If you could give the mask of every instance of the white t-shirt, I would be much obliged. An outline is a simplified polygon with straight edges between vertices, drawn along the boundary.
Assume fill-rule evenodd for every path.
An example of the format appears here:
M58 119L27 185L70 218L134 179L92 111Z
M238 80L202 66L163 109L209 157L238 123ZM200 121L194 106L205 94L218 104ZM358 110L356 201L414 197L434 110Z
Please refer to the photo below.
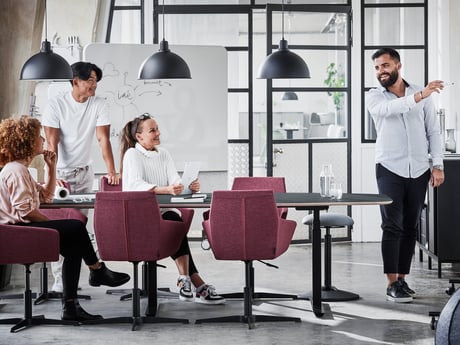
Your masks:
M88 166L92 164L91 151L92 142L95 135L95 130L97 126L101 126L110 125L108 110L108 105L105 99L97 96L88 98L86 102L82 103L76 102L70 91L66 93L51 99L46 107L42 117L42 125L45 126L60 129L60 140L58 146L58 156L57 169L69 169Z

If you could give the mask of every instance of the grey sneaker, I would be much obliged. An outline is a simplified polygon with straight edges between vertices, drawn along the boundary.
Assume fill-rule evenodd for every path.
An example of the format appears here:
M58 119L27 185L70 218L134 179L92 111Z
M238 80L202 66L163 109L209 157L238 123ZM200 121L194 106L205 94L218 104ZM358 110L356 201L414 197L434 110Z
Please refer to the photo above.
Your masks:
M398 280L391 284L389 288L387 288L387 300L397 303L407 303L412 302L413 298L403 289L401 282Z
M217 294L215 290L214 286L206 284L202 290L198 291L200 292L196 291L195 296L195 302L199 303L216 305L214 304L221 304L225 303L225 298Z
M398 282L399 280L401 284L403 290L409 294L412 298L415 298L416 296L416 292L410 288L408 284L407 283L404 278L398 278Z
M177 285L179 288L179 299L182 301L193 301L193 297L194 298L191 286L191 282L190 277L185 277L187 278L178 278Z

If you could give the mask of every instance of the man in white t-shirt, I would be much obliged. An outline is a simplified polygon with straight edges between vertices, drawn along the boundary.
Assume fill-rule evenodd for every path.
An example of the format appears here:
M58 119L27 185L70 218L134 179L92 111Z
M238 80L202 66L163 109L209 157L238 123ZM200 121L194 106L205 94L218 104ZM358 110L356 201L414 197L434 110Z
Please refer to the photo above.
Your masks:
M110 124L106 99L95 96L98 81L102 80L102 70L94 64L87 62L77 62L72 65L73 75L71 91L60 95L50 100L42 116L42 123L45 132L48 150L55 152L58 158L57 163L57 184L63 186L63 179L69 184L72 192L77 193L92 192L95 175L92 167L91 148L94 135L96 135L107 170L107 177L110 184L119 184L120 177L116 172L110 138ZM59 265L52 264L55 281L52 289L58 292L62 291L62 283Z

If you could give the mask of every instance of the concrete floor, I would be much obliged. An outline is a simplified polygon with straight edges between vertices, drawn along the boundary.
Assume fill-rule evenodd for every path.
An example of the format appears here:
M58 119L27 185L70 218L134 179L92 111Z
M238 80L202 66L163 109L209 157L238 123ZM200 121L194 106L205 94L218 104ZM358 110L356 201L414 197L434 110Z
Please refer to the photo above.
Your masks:
M312 312L310 302L301 300L272 300L254 304L254 314L267 314L295 316L301 318L302 323L284 322L257 323L255 329L249 330L245 324L194 324L195 319L217 316L243 314L242 300L228 300L225 305L212 306L181 302L174 296L160 297L158 316L190 319L190 324L143 324L133 333L129 324L70 326L35 326L17 333L10 333L10 325L0 325L0 344L94 344L162 344L199 344L204 345L213 344L322 344L367 344L434 344L434 332L430 327L429 311L441 310L449 297L445 291L448 286L448 279L460 276L453 266L443 264L443 278L438 280L436 270L428 270L426 256L424 262L420 263L416 254L408 281L411 287L416 290L418 297L411 304L396 304L385 300L385 278L382 271L379 243L333 243L333 255L332 282L336 287L360 294L361 300L329 303L331 312L317 319ZM279 270L268 267L258 262L254 263L255 269L256 291L276 291L295 294L307 292L311 285L311 245L293 245L286 253L272 263L279 266ZM218 293L242 291L244 275L244 266L241 262L215 261L211 251L203 251L198 242L192 242L192 252L204 279L216 286ZM118 296L105 294L106 289L89 287L87 280L88 270L84 266L81 277L81 293L92 295L92 300L80 302L87 311L101 314L105 317L129 316L131 312L131 301L120 302ZM169 259L160 261L168 268L158 270L159 287L168 287L175 292L177 273L174 263ZM0 318L22 317L22 300L1 299L0 304ZM34 315L44 314L49 318L60 318L61 303L55 299L34 307ZM23 268L19 265L14 265L11 286L0 294L20 292L23 286ZM128 262L107 263L111 268L131 273L132 267ZM39 284L39 263L33 266L32 279L33 291L37 291ZM141 312L145 310L145 302L143 298ZM130 281L125 287L132 287Z

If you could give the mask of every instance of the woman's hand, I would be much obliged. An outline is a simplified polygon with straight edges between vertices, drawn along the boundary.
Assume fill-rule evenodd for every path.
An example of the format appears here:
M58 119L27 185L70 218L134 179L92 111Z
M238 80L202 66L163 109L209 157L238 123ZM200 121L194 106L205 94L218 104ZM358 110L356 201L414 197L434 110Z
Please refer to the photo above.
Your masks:
M183 184L179 183L177 183L170 186L169 185L170 193L170 194L177 195L181 194L183 192L184 188Z
M55 152L44 150L43 152L44 160L48 167L54 169L56 165L57 157Z
M191 193L196 193L200 191L200 183L198 179L195 179L189 186L188 188L193 192Z

